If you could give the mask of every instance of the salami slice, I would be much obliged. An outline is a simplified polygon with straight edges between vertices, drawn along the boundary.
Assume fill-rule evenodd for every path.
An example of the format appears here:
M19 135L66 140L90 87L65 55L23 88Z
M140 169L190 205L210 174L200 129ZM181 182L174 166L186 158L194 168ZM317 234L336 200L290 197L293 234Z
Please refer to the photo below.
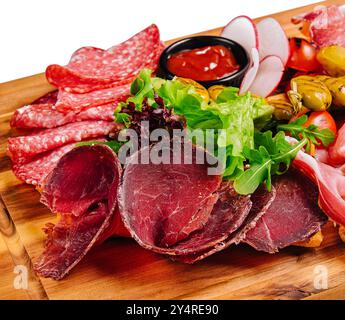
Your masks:
M12 160L16 163L22 163L27 162L27 159L41 153L54 149L72 142L78 142L83 140L107 135L112 132L119 130L121 126L113 122L101 121L83 121L65 125L61 127L50 129L46 129L32 135L16 137L8 139L8 150Z
M57 90L50 92L39 98L32 103L33 104L50 104L54 105L56 103L58 94L58 90Z
M60 158L65 154L70 151L75 147L75 143L71 143L51 151L45 152L47 153L37 155L28 162L23 164L19 163L14 163L12 167L14 173L18 179L28 184L36 185L40 186L45 178L52 170L56 165Z
M159 31L156 25L151 25L128 40L107 50L90 47L81 48L74 53L68 65L64 67L57 65L52 65L47 68L46 72L46 76L49 82L55 86L63 89L68 92L83 93L111 85L115 86L131 82L142 68L148 67L153 69L157 68L159 56L162 48L159 38Z
M103 89L82 94L71 93L61 90L60 90L58 95L58 99L55 105L55 109L63 113L66 113L70 111L79 112L94 106L97 106L110 103L114 103L125 100L130 93L130 84L125 84L125 85Z
M114 111L118 103L111 103L99 106L89 108L78 113L72 111L67 113L62 113L54 109L53 108L54 104L44 103L46 104L34 104L25 106L16 110L11 119L10 126L17 128L53 128L61 126L68 123L92 120L114 121Z
M58 213L61 217L57 225L49 224L46 229L47 238L44 252L35 264L35 270L42 276L57 279L63 278L87 253L98 241L113 220L114 215L118 214L117 207L117 191L121 174L121 166L114 152L106 146L102 145L77 147L60 159L55 168L46 179L43 187L42 200L54 213Z

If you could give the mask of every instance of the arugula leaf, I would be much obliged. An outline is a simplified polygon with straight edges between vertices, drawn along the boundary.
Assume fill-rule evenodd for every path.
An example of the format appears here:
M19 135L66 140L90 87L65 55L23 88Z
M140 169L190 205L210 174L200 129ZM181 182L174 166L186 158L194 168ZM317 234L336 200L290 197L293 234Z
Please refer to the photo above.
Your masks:
M334 132L327 128L322 129L320 130L316 125L312 124L307 127L304 126L308 119L308 115L303 115L303 116L292 122L288 124L282 124L277 126L277 129L290 132L291 135L298 140L302 138L307 138L311 142L316 145L320 145L320 143L327 148L334 140L335 136Z
M305 138L295 145L291 145L285 140L285 136L283 132L278 132L273 138L271 130L264 133L256 132L255 135L255 149L251 149L245 148L243 152L251 167L245 171L234 180L234 187L237 193L245 195L253 193L258 188L260 184L265 182L267 190L271 191L271 176L285 173L288 169L292 160L296 157L297 153L307 142L307 138ZM285 169L281 170L282 165Z

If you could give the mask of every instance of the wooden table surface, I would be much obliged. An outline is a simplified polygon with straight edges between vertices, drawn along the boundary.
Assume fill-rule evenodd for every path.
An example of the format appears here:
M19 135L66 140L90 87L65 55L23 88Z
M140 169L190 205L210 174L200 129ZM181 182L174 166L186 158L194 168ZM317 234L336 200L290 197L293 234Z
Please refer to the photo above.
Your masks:
M341 242L333 225L329 223L324 229L325 239L321 248L311 249L295 247L288 248L275 255L260 253L244 245L232 247L192 266L174 262L164 257L142 249L131 239L112 239L92 250L74 270L62 282L37 277L32 273L31 264L42 252L44 235L41 229L48 221L54 221L55 217L39 202L39 194L33 187L21 183L15 178L10 169L10 161L6 154L6 141L13 133L9 126L9 119L15 109L36 99L54 88L46 82L44 74L25 78L0 84L0 229L2 233L0 240L0 299L189 299L345 299L345 244ZM289 36L299 35L298 27L289 23L292 15L312 10L315 5L308 6L273 15L284 27ZM15 265L24 266L28 269L29 284L27 289L14 289L13 285L16 275L13 270ZM328 272L327 283L328 289L316 289L314 284L319 268ZM219 34L220 28L199 34ZM321 4L345 3L345 1L330 0Z

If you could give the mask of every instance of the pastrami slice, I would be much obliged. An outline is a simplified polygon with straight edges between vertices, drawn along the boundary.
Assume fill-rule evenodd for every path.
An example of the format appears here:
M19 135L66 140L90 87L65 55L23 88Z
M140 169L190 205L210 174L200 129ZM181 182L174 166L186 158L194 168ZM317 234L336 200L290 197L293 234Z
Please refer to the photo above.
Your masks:
M108 147L104 145L95 145L78 147L66 154L58 163L56 167L46 179L43 186L42 201L52 212L61 214L61 218L56 226L50 225L46 231L47 235L46 247L44 252L35 265L35 269L41 276L61 279L75 266L109 229L116 233L111 224L114 220L118 225L118 219L114 219L114 214L118 214L117 207L117 193L121 172L121 166L115 153Z

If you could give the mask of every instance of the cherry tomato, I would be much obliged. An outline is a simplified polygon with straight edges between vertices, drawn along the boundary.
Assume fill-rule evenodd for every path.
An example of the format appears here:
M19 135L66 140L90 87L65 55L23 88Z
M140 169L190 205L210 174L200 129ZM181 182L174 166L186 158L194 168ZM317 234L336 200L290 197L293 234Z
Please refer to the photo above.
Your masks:
M287 66L293 69L305 72L313 72L323 70L321 65L316 58L317 54L317 49L311 44L306 40L299 38L290 38L289 42L290 48L290 57Z
M317 111L316 112L312 112L309 116L307 122L303 126L307 127L312 124L316 125L320 130L323 129L327 128L334 132L335 134L337 133L337 129L335 121L328 111Z

